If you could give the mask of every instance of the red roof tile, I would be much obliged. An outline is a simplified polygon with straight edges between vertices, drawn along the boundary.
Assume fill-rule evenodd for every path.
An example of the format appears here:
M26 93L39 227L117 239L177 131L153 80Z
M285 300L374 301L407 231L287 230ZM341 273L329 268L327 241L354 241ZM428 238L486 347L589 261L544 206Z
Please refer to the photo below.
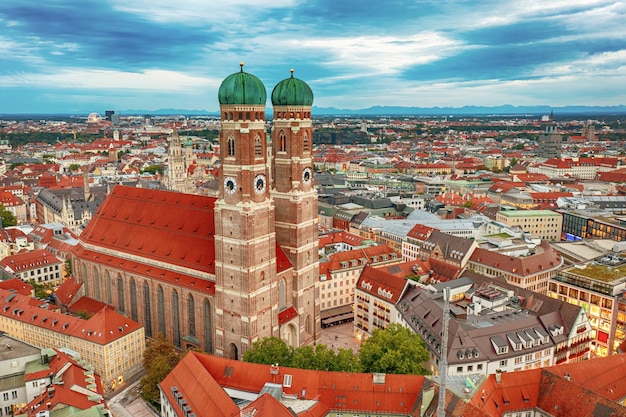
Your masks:
M101 206L79 238L86 243L117 250L158 261L202 271L213 274L215 270L214 235L214 216L213 209L216 198L203 196L122 186L117 185ZM146 200L152 204L143 204Z

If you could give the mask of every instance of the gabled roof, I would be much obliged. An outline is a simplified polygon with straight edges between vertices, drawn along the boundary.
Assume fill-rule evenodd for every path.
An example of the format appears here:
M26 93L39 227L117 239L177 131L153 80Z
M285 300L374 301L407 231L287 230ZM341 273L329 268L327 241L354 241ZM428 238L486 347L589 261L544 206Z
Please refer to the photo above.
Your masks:
M384 270L366 266L363 270L356 284L356 289L368 293L373 296L384 300L391 303L396 304L402 295L407 284L407 280L403 277L396 276Z
M8 256L0 261L0 267L4 268L6 271L14 273L19 273L33 269L38 269L50 265L60 264L61 262L58 258L46 249L40 249L32 251L22 252L15 255Z
M79 289L83 285L82 281L75 279L68 279L63 282L58 288L55 293L56 298L58 302L62 305L67 306L73 301L77 294Z
M479 264L487 266L494 269L523 277L558 268L562 265L563 261L559 253L546 241L542 241L538 248L539 253L526 257L516 257L480 248L475 249L469 261Z
M281 388L280 396L294 402L291 407L295 416L322 417L332 410L339 410L352 414L357 411L363 414L395 414L410 415L419 404L421 391L425 380L424 376L408 375L382 375L377 378L372 374L306 370L249 363L193 352L189 352L159 386L172 404L177 404L172 393L174 386L197 417L210 416L239 416L240 410L224 390L241 391L253 396L261 392L266 383L274 383ZM250 405L257 404L256 417L282 416L283 408L277 407L269 397L258 403L254 402ZM265 409L269 413L259 413ZM294 405L300 402L301 406Z
M213 209L216 199L212 197L122 186L117 185L102 204L79 238L85 243L125 252L129 254L213 274L215 270L214 233L214 214Z
M5 290L14 291L19 294L26 296L33 296L33 287L28 283L16 278L12 278L4 281L0 281L0 288Z

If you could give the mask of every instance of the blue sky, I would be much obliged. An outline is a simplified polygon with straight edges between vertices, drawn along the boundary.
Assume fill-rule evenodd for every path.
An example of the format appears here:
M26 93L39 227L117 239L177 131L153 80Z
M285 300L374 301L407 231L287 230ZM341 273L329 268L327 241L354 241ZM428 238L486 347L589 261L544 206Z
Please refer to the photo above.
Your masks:
M626 105L626 1L578 0L455 1L443 0L270 0L2 0L0 7L0 113L79 112L131 109L155 110L165 108L218 110L217 90L224 77L239 70L239 61L245 62L244 70L261 78L268 92L294 68L295 76L309 83L315 94L314 106L359 109L377 105L418 107L480 105Z

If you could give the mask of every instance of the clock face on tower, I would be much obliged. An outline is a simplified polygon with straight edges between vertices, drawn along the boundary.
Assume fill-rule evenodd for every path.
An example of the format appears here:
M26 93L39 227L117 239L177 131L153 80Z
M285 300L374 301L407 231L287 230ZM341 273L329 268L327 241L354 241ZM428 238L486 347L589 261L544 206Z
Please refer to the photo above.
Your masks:
M224 189L227 193L232 194L235 192L236 188L236 181L234 178L230 177L226 177L224 180Z
M309 169L308 167L304 169L302 175L303 182L307 184L311 182L312 177L312 173L310 167Z
M264 175L260 174L257 174L255 178L255 191L258 195L264 192L266 188L266 179Z

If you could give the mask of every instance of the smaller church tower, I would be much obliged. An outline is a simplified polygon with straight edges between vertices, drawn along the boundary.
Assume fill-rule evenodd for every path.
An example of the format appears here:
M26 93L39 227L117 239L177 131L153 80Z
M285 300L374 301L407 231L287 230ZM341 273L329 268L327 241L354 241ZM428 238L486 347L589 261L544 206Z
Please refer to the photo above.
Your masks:
M168 152L169 156L168 171L168 189L180 192L187 192L186 181L186 173L185 158L183 152L183 145L177 131L175 129L169 141L169 148Z

